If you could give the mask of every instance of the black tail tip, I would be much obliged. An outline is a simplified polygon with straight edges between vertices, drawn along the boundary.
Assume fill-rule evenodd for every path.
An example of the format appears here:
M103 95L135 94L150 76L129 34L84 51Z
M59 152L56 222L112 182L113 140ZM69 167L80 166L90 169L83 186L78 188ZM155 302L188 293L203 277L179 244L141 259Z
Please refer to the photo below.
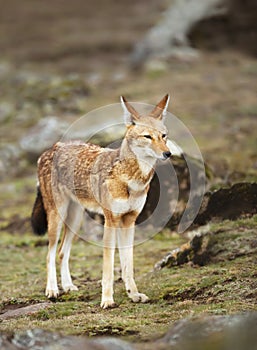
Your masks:
M41 236L46 235L44 234L48 231L47 230L45 226L43 222L42 225L39 221L35 221L34 218L31 218L31 223L32 229L34 234Z

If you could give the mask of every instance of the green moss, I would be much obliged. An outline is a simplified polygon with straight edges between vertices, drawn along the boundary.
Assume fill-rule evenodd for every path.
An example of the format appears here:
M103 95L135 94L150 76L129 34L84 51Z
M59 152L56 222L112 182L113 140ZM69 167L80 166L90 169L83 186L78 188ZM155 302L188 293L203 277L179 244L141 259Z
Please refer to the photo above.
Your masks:
M158 271L153 271L154 264L168 252L185 242L185 238L166 230L156 235L153 239L135 247L135 274L137 283L140 290L149 296L150 302L146 304L134 304L127 297L124 286L120 279L119 269L115 269L115 299L118 307L111 310L104 310L100 309L101 291L102 248L77 239L73 245L71 257L71 270L74 282L79 288L78 292L63 294L47 308L34 314L5 320L0 323L0 330L22 330L30 328L40 328L59 331L65 334L85 334L90 336L101 335L118 335L127 339L138 340L153 339L166 332L172 322L181 318L205 313L216 314L226 314L257 309L256 298L253 291L256 290L256 257L252 255L247 255L236 258L232 261L226 259L201 267L188 264ZM0 311L46 301L44 294L46 275L47 237L38 237L31 234L29 229L25 229L24 234L10 233L7 229L1 232L1 300ZM242 232L246 235L254 234L257 220L257 216L252 218L211 224L210 229L215 240L215 232L220 232L219 236L221 244L226 245L228 236L240 245ZM28 213L34 199L34 184L32 179L28 179L27 186L22 187L19 181L15 184L15 189L23 196L29 193L21 212ZM15 208L3 208L3 217L12 218ZM13 192L7 200L18 202ZM119 266L118 254L116 254L116 266Z

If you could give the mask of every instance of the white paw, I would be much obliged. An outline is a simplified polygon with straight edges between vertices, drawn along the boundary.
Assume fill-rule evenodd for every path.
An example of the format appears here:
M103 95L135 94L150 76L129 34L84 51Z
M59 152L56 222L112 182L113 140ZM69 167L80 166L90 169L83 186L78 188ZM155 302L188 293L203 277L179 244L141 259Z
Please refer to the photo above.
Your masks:
M45 292L46 297L50 298L49 299L53 298L57 298L59 294L59 292L58 288L56 289L49 289L47 288Z
M70 291L78 291L78 287L74 286L76 285L71 284L70 285L66 285L62 286L63 289L65 293L69 292Z
M113 308L117 306L115 302L114 303L113 299L109 299L111 300L102 300L101 304L101 308L105 309L109 308Z
M136 303L140 302L142 303L146 303L150 300L149 299L145 294L141 293L136 293L132 295L129 295L129 297L132 301Z

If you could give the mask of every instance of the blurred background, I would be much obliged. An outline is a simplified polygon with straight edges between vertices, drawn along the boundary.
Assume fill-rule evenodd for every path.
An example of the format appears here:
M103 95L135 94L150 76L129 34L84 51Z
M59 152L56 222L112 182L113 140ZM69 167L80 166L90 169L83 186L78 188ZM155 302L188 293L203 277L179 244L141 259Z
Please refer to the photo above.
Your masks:
M155 103L167 92L171 94L170 111L182 120L189 128L199 145L207 162L213 167L215 175L223 179L252 176L257 167L256 146L256 120L257 108L256 97L257 55L256 24L257 11L255 1L234 1L212 0L206 1L138 0L124 1L104 0L87 1L75 0L71 2L66 0L47 1L33 0L19 1L0 1L0 78L1 82L0 105L1 144L0 149L0 178L4 179L25 173L30 162L25 145L31 128L44 119L47 131L49 115L57 117L54 132L63 128L57 123L65 121L69 123L91 110L107 104L118 102L121 93L132 101ZM55 137L49 136L49 144L39 147L39 152L55 141ZM38 131L32 130L36 136L42 127L41 123ZM45 134L52 135L50 130ZM58 131L56 139L60 138Z
M0 204L9 212L3 215L3 222L10 216L9 207L16 213L17 195L17 180L27 195L31 193L30 207L33 201L36 172L36 160L44 150L60 139L70 124L93 109L119 102L119 96L124 95L131 101L155 104L168 92L171 96L169 110L186 125L198 144L213 177L212 186L229 185L239 181L252 181L257 179L257 136L257 103L256 98L257 56L257 16L256 1L222 0L160 0L102 1L63 0L49 1L32 0L20 1L16 0L0 1L0 161L0 177L3 189L2 198L9 197L10 206ZM29 217L31 207L24 209L24 216ZM108 143L117 136L109 135ZM83 129L79 136L83 139Z

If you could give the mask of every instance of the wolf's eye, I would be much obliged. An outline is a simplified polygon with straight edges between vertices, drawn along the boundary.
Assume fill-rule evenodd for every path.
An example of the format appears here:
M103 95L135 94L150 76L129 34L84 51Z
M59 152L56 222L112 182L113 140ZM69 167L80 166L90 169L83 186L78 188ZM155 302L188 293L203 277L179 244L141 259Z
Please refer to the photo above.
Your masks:
M162 138L166 138L167 136L167 134L162 134Z
M144 137L148 139L152 139L153 138L149 135L143 135Z

